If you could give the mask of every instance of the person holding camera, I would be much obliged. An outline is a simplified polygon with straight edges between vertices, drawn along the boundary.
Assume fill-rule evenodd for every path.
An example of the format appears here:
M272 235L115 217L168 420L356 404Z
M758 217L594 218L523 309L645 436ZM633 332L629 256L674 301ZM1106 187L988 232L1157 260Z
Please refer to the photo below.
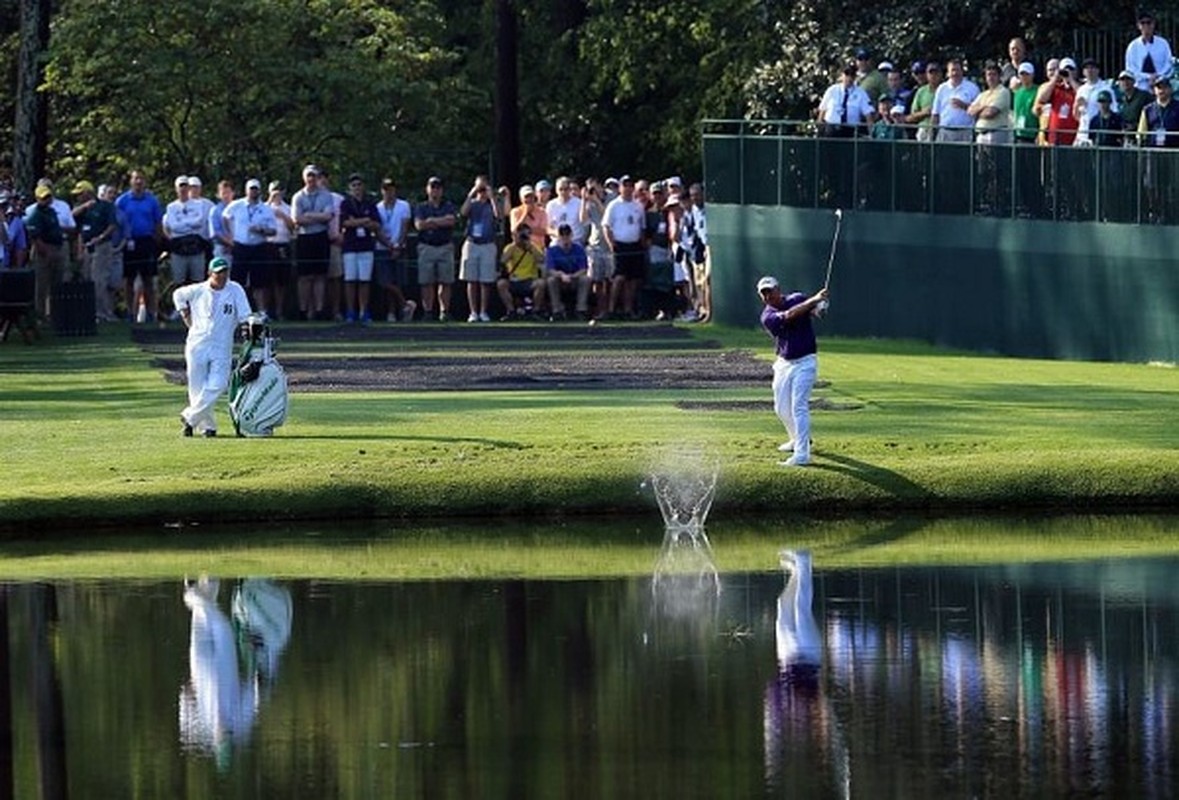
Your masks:
M500 259L500 272L497 282L497 290L506 312L501 321L524 319L528 312L526 302L530 300L533 311L541 307L546 284L541 278L540 269L546 255L533 243L531 226L524 222L514 230L514 239L504 249Z
M460 208L460 214L467 222L466 234L462 249L459 278L466 282L469 311L468 322L490 322L489 310L492 286L497 282L496 233L500 216L500 205L493 196L492 188L486 175L478 175Z
M1053 79L1043 84L1037 94L1036 103L1041 105L1049 115L1046 140L1049 145L1072 146L1075 140L1079 126L1079 121L1074 112L1077 94L1080 85L1075 77L1077 68L1074 59L1066 57L1061 59Z

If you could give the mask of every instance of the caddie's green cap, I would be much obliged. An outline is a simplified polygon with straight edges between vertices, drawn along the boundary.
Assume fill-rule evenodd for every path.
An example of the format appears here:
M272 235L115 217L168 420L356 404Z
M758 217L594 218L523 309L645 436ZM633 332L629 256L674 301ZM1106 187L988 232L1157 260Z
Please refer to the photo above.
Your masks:
M209 262L208 269L209 273L216 273L226 271L230 269L230 264L228 260L223 257L215 257Z

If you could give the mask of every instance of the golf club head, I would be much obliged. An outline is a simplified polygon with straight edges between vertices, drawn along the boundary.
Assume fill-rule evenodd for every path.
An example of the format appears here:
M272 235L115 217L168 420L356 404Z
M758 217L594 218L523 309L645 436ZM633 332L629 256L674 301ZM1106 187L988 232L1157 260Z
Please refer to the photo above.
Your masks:
M841 208L837 208L834 213L835 216L837 220L841 220L843 215L843 212Z

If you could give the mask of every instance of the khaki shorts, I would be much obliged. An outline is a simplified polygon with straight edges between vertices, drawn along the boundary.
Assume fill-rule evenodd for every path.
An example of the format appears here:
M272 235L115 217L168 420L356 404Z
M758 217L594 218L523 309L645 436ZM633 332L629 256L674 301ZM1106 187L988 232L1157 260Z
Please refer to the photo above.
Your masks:
M607 281L614 275L614 263L613 256L605 245L600 245L587 248L588 266L588 274L592 282Z
M454 247L452 243L437 246L418 243L417 254L418 280L419 284L450 284L454 282L455 274Z
M468 241L463 243L459 278L467 282L490 284L495 283L498 271L497 256L498 250L494 242L490 243L475 243Z

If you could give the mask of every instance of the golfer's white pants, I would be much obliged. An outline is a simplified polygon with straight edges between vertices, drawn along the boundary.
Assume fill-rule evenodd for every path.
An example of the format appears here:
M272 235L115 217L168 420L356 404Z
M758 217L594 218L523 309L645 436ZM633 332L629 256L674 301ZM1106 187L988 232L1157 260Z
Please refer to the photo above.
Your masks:
M782 422L795 446L794 453L798 460L809 460L810 438L809 399L816 378L817 366L817 356L812 354L791 361L780 357L774 363L774 375L772 385L775 413Z
M211 354L206 348L186 349L187 377L189 403L182 413L182 417L196 430L216 429L214 410L215 404L228 385L232 364L231 355Z

